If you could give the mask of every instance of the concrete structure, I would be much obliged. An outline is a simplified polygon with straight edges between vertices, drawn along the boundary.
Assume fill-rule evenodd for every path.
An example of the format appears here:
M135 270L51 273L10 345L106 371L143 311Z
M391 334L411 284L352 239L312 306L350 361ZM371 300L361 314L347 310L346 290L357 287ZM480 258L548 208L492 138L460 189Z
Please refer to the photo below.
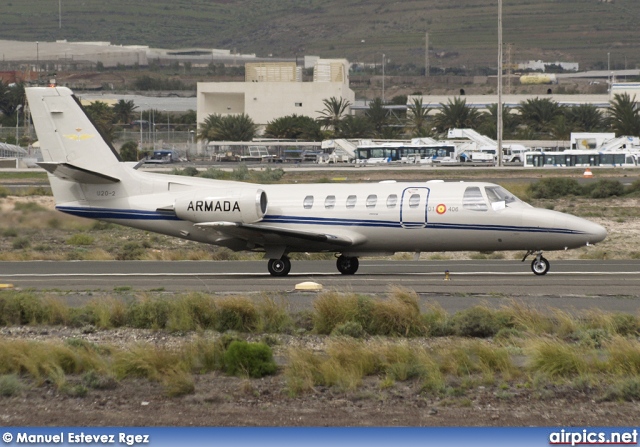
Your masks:
M547 98L565 106L575 106L583 104L592 104L599 108L608 108L610 98L609 94L599 95L593 95L543 94L534 95L530 94L522 95L510 94L512 95L502 95L503 104L511 108L515 108L522 102L531 99L542 98ZM414 98L422 98L423 106L434 109L434 113L441 107L440 104L446 104L455 97L448 95L432 95L414 96L410 95L407 99L407 104L412 106ZM466 104L471 107L482 111L486 111L489 105L498 103L498 99L497 95L471 95L461 96L462 99L466 100Z
M628 94L632 99L635 95L636 102L640 102L640 83L636 82L624 83L616 83L612 83L610 91L612 100L615 94Z
M151 48L145 45L114 45L109 42L71 42L64 40L53 42L32 42L0 40L0 69L29 68L34 71L38 71L37 66L43 70L47 68L59 70L70 69L93 69L99 62L105 67L115 67L119 65L131 66L135 65L146 66L152 61L167 65L174 62L183 63L188 62L196 65L207 66L210 62L242 64L247 61L257 60L255 54L234 54L230 50L194 48L172 50Z
M265 126L276 118L294 114L318 118L324 107L323 100L333 97L345 99L351 103L355 102L355 93L349 88L347 72L348 62L344 60L319 60L316 65L323 73L315 82L300 82L294 75L293 67L286 67L279 63L273 66L266 64L258 64L252 75L247 75L247 82L197 83L197 122L202 123L210 114L248 114L257 125ZM283 69L286 74L286 81L274 80L283 76Z
M554 62L545 62L541 60L536 61L530 61L522 63L517 64L518 69L524 70L526 69L537 70L541 70L542 72L546 72L546 67L552 65L560 67L566 71L579 71L579 63L562 62L558 61Z

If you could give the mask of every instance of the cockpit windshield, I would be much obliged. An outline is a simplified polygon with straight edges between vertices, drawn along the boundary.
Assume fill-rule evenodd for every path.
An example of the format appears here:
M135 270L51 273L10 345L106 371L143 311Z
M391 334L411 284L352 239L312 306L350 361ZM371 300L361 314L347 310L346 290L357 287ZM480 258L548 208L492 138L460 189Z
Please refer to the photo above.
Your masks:
M528 207L529 205L519 199L505 189L499 186L488 186L484 187L486 198L484 196L480 187L476 186L470 186L465 189L462 200L462 207L467 210L485 212L491 210L498 211L510 207ZM489 205L486 203L488 198Z
M505 189L499 186L488 186L484 189L493 209L496 210L501 209L505 207L512 206L526 206L526 204Z

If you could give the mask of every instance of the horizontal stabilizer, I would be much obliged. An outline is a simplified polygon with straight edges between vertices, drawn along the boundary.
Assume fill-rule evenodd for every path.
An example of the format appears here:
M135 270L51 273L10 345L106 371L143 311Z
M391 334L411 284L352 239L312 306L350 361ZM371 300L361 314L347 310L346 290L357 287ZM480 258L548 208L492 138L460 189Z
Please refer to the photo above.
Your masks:
M44 162L36 163L48 172L57 177L64 180L88 184L108 184L120 182L118 178L113 177L103 174L78 167L68 163Z

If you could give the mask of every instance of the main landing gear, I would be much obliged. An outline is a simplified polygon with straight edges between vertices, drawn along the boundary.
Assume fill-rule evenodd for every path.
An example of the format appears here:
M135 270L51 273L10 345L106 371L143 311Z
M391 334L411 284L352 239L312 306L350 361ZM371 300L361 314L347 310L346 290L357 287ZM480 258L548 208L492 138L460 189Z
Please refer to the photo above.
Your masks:
M287 276L291 269L291 264L290 260L287 256L283 256L279 259L270 259L268 262L268 267L269 273L273 276Z
M357 257L349 257L342 255L337 258L337 268L340 273L344 275L351 275L355 274L358 269L359 265L359 261Z
M287 276L291 269L291 261L287 256L283 256L279 259L270 259L268 262L268 271L272 276L281 277ZM340 273L344 275L351 275L355 274L359 266L359 261L357 257L350 257L342 255L337 258L337 268Z
M544 275L548 272L550 268L550 264L548 260L542 256L542 252L540 251L536 252L532 250L527 252L522 260L523 262L530 255L535 253L536 256L531 263L531 269L534 274L539 276Z

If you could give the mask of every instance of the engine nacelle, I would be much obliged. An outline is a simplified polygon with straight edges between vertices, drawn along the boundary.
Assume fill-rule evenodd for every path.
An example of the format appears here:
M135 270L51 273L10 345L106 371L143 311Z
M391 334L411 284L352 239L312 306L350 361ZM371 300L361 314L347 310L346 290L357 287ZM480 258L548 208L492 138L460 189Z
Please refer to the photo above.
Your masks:
M174 210L178 218L197 223L214 222L254 223L261 220L266 213L268 204L266 193L260 189L246 189L217 191L198 190L178 198L174 201Z

